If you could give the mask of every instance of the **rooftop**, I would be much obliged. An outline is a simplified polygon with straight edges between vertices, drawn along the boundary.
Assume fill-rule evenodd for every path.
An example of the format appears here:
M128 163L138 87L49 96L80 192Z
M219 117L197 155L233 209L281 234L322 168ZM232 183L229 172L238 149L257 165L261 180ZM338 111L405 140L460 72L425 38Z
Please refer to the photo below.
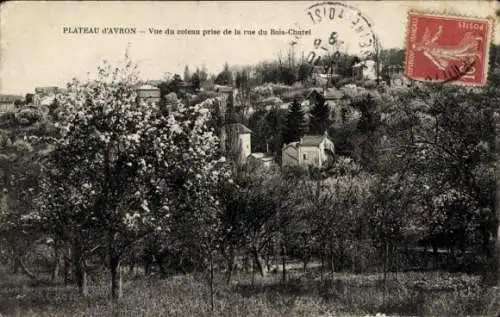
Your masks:
M267 153L255 152L253 153L252 153L249 155L257 159L264 161L271 161L275 159Z
M292 147L292 148L296 149L299 142L293 142L289 143L285 145L284 144L284 148L288 147Z
M324 140L325 136L323 135L304 135L300 142L300 145L307 146L317 146Z
M146 85L143 85L137 88L139 90L159 90L159 88L148 84L144 84Z
M370 67L374 65L375 63L375 61L371 60L365 60L367 61L362 61L352 66L353 68L364 67Z
M23 100L24 98L24 96L20 95L12 95L0 94L0 103L9 103L13 102L17 100Z
M299 142L301 146L317 146L326 138L328 138L328 135L325 131L325 134L321 135L313 135L307 134L302 137Z
M234 132L238 133L239 134L252 133L252 132L249 128L244 125L240 123L231 123L233 124L228 124L228 128Z
M55 86L47 86L45 87L36 87L35 89L35 93L40 94L46 93L44 94L53 93L57 93L59 89L59 87Z
M216 92L225 93L231 92L233 91L233 87L229 86L215 85L214 88Z

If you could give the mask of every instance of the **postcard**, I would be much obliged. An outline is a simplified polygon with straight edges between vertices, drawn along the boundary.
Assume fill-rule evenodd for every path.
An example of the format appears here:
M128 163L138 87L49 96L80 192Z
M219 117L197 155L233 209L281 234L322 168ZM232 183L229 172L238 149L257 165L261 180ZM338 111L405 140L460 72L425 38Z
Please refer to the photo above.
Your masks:
M276 316L499 316L500 308L500 5L494 1L310 1L10 1L0 7L0 316Z

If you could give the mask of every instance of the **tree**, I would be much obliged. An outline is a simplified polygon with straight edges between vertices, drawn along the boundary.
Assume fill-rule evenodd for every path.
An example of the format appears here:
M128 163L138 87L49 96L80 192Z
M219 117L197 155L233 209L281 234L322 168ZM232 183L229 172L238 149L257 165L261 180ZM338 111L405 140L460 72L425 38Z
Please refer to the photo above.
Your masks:
M298 71L297 80L303 82L303 83L309 79L310 78L311 78L313 70L313 66L305 61L301 61L301 62L298 67Z
M32 104L34 101L34 94L30 93L27 93L25 96L25 103L28 104Z
M186 83L187 82L191 81L191 74L189 70L189 67L186 65L184 69L183 79Z
M324 98L321 95L320 98L317 98L313 107L310 112L309 130L311 134L323 134L328 128L330 124L330 109L328 104Z
M219 179L219 161L218 141L207 125L209 118L208 110L200 106L189 107L179 104L175 110L164 116L158 107L136 102L134 85L137 81L135 66L127 60L125 66L113 68L109 63L99 69L97 81L93 85L73 81L67 93L59 96L62 114L57 122L63 136L56 140L51 162L52 173L47 178L44 194L41 198L40 210L43 219L58 226L65 225L75 246L80 261L97 248L104 249L111 278L111 292L114 299L121 297L121 261L136 241L152 233L171 230L175 228L184 233L198 232L210 237L210 225L201 227L199 222L180 221L173 223L170 218L205 220L213 217L210 206L217 206L209 191ZM188 222L197 227L187 226Z
M305 115L300 104L297 99L295 99L290 106L283 132L283 142L286 144L291 143L289 142L299 141L304 134L305 130Z
M483 271L487 275L495 271L493 237L497 228L493 206L495 201L493 168L494 122L495 103L498 98L494 90L472 91L462 88L424 85L416 89L400 93L391 107L384 110L383 124L387 139L386 156L390 159L384 164L386 174L400 174L401 188L414 188L399 200L409 201L414 214L420 214L424 222L418 225L424 229L424 237L432 246L437 259L437 247L445 247L452 251L448 264L461 269L466 268L470 265L460 259L472 250L475 255L474 260L483 265L488 265ZM489 276L484 280L491 281L493 277Z
M262 261L264 250L274 247L273 243L282 239L281 233L290 220L289 215L296 202L292 193L294 188L293 183L285 181L277 169L267 170L262 170L250 163L244 166L236 167L233 172L234 178L232 183L226 183L225 187L221 188L222 200L225 206L224 224L226 233L225 240L226 252L229 270L227 279L230 279L233 260L237 250L245 250L252 260L254 269L264 276L264 265Z
M232 72L230 71L228 63L227 62L224 64L223 71L218 74L215 80L215 84L223 85L227 85L229 86L233 84L233 79Z
M373 96L369 94L366 94L359 97L354 97L350 105L353 108L360 112L361 117L360 117L356 127L356 136L352 139L351 143L353 143L354 157L360 161L362 165L370 170L373 170L378 161L373 159L375 158L381 133L382 127L379 123L380 117L380 112L377 106L377 102Z
M197 72L193 74L191 78L191 82L195 90L199 90L201 86L201 80L198 72Z
M237 72L235 82L236 88L238 89L236 99L237 106L242 107L242 115L245 121L246 119L246 114L250 106L251 92L250 77L248 69L244 69Z
M205 65L203 65L201 70L200 73L200 80L203 82L207 81L209 78L207 69Z
M50 150L50 146L45 142L39 142L39 137L49 137L54 131L50 118L39 109L35 109L32 105L25 105L17 109L12 115L1 116L0 127L0 186L1 190L0 197L0 242L2 249L6 250L14 270L20 268L31 278L37 277L28 268L23 258L29 249L37 240L48 237L45 228L38 223L37 219L33 217L32 211L36 206L31 198L40 191L40 180L45 172L46 157Z

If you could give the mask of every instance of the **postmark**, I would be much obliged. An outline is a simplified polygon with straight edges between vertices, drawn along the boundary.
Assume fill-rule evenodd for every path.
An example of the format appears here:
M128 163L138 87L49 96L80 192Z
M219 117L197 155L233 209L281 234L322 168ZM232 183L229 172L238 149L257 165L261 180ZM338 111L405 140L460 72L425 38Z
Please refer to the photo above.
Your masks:
M453 82L454 84L484 86L487 81L489 58L489 49L492 37L493 27L492 21L487 18L479 18L445 15L441 15L410 11L408 15L408 25L406 37L406 52L404 70L406 76L414 80L432 82Z
M347 54L357 56L361 60L375 58L379 43L372 29L372 22L356 7L339 2L327 2L315 3L307 8L304 24L310 25L312 30L312 36L303 39L305 40L300 39L306 60L311 64L315 66L320 65L324 66L326 73L335 61L342 54Z

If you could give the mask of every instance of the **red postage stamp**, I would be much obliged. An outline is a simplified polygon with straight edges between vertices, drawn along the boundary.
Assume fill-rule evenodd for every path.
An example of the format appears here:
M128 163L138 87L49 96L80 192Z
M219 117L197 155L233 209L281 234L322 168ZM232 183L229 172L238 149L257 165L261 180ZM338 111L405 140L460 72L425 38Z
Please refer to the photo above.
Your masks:
M431 14L409 11L406 45L405 74L408 78L421 81L444 82L452 82L457 84L482 86L486 84L489 61L489 48L493 30L493 22L487 18L460 17Z

